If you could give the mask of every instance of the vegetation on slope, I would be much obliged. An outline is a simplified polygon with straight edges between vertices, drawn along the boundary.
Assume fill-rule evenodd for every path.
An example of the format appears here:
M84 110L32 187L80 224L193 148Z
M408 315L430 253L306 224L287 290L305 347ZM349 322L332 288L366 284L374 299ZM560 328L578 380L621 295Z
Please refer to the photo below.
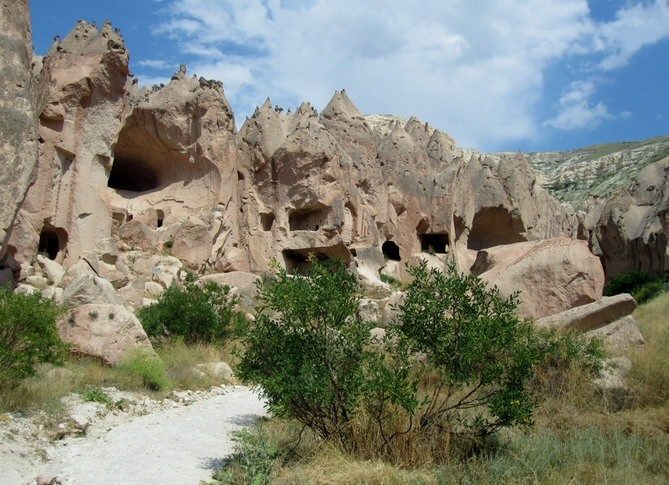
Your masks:
M624 142L598 145L565 152L541 152L528 154L529 162L544 176L543 186L560 201L569 202L577 208L581 207L589 196L607 197L616 194L622 193L629 188L638 173L648 165L669 156L669 135L636 142Z
M423 460L408 466L379 457L362 456L359 452L344 449L335 442L306 431L293 419L273 418L237 436L237 453L226 467L218 472L215 478L222 483L312 483L316 484L363 483L369 484L422 483L663 483L669 480L669 293L664 293L638 307L635 316L646 339L646 347L628 352L634 367L627 379L628 390L613 396L596 389L587 371L580 365L565 366L559 370L543 367L531 385L543 398L533 413L534 426L506 428L474 453L464 454L446 461Z

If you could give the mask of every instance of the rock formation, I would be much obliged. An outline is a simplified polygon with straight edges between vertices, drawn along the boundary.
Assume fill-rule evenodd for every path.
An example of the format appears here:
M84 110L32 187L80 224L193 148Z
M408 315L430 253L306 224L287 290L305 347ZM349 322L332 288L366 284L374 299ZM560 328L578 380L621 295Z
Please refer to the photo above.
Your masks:
M16 279L17 291L38 291L72 307L60 331L80 349L115 363L126 346L147 344L133 319L122 308L133 310L153 302L188 269L240 288L239 293L252 304L255 275L270 269L273 261L293 272L310 265L311 258L344 260L373 295L360 310L383 323L392 317L393 305L402 298L380 279L380 274L407 281L406 263L421 261L441 270L451 261L462 271L475 273L509 293L520 289L523 314L537 319L600 299L604 278L601 263L577 237L585 238L611 274L627 269L634 260L643 270L664 267L666 238L657 216L667 212L667 165L648 165L628 198L596 202L585 216L560 203L545 189L526 155L487 155L460 149L451 137L421 121L387 116L363 116L344 90L338 91L320 114L307 102L291 114L265 101L238 131L221 82L190 76L183 65L167 85L141 89L129 74L127 48L110 23L100 28L82 21L30 71L29 45L25 3L18 2L18 22L6 30L2 48L18 54L11 63L12 97L20 124L3 134L11 151L2 160L18 174L3 190L2 234L12 249L3 271ZM23 199L37 152L32 99L38 116L39 160L35 181ZM90 312L108 317L98 321Z
M589 241L591 250L602 259L607 278L629 271L644 271L660 273L668 270L667 239L669 235L669 145L669 137L664 136L638 142L626 142L595 146L567 152L533 153L528 155L529 161L538 171L538 181L560 200L569 203L579 210L580 227L578 237Z
M20 204L23 200L29 185L32 181L38 158L37 125L35 115L36 99L32 74L33 50L29 9L27 0L3 0L0 9L0 105L2 112L0 123L0 203L0 259L4 256L7 249L7 240Z

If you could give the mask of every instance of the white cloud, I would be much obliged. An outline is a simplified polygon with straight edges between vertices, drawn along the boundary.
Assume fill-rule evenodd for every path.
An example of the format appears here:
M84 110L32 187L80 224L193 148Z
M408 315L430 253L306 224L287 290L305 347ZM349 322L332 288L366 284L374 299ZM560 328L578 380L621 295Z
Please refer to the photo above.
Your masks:
M142 67L146 67L150 69L161 70L174 68L175 66L170 62L164 60L158 59L147 59L143 60L139 60L137 64Z
M657 0L651 3L637 3L618 11L615 20L598 26L594 38L599 48L607 53L605 58L598 65L604 70L612 70L625 66L634 55L645 46L655 43L669 36L669 0Z
M587 129L592 129L599 125L603 121L615 118L610 114L606 106L601 101L593 105L591 98L595 91L595 84L590 81L575 81L570 87L560 98L559 103L559 113L553 118L544 122L544 125L554 127L562 130Z
M552 65L576 54L595 58L590 64L600 64L602 69L622 65L642 47L664 35L658 19L650 20L645 15L664 15L668 0L622 9L611 23L597 24L591 18L586 0L479 0L423 0L417 3L400 0L316 0L304 1L268 0L170 0L166 5L168 16L153 32L177 40L190 72L222 80L239 119L250 112L267 97L288 108L306 99L322 109L336 89L345 88L364 113L391 112L402 115L415 115L451 133L459 143L489 149L506 142L539 137L542 127L572 126L609 120L611 115L604 104L594 101L596 86L592 81L585 99L571 100L568 96L579 96L576 88L568 90L558 104L559 114L544 124L537 115L543 95L545 71ZM633 21L636 35L627 35L623 24ZM657 26L646 36L644 24Z
M591 99L596 91L596 83L592 80L587 81L576 81L572 82L568 89L563 93L558 102L558 113L555 117L544 122L544 126L550 126L562 130L593 129L598 126L604 121L618 119L624 119L630 117L631 113L626 111L616 114L611 114L605 104L600 101L595 103Z

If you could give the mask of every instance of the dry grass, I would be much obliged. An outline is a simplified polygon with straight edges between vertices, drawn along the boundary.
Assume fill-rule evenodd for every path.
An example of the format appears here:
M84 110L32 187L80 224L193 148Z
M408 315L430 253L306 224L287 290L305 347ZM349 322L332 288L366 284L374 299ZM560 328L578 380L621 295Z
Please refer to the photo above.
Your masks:
M112 386L122 390L130 390L146 392L156 398L164 397L171 389L203 389L224 383L221 379L206 373L203 375L193 370L198 364L223 360L228 357L229 351L224 347L205 344L188 345L178 340L166 342L156 347L156 351L163 363L148 360L141 355L130 354L126 360L116 367L110 367L95 359L72 356L61 369L45 365L39 368L36 376L25 379L15 388L3 390L0 394L0 411L13 411L30 412L40 410L49 413L59 413L62 409L61 398L72 392L77 392L87 389Z
M592 386L587 375L573 370L565 380L553 381L544 389L548 394L535 413L535 424L532 428L505 430L499 434L499 446L465 460L450 460L441 465L410 459L414 466L402 467L377 460L366 460L352 455L305 432L299 446L294 447L300 426L274 418L252 432L254 439L247 441L243 456L234 458L230 465L232 481L224 478L223 483L345 484L523 483L669 483L669 292L638 307L635 316L646 339L645 348L628 353L634 368L628 378L630 392L621 411L613 412L609 400ZM252 451L267 446L275 453L256 453ZM271 470L267 476L257 470ZM254 463L254 460L264 460L270 463Z

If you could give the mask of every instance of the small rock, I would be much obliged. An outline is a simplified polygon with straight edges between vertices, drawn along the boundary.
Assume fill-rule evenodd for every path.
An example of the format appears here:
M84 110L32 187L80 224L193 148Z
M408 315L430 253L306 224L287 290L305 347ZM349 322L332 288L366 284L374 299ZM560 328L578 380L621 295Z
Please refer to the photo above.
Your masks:
M39 474L35 479L36 485L62 485L62 483L58 477L53 475L47 474Z

